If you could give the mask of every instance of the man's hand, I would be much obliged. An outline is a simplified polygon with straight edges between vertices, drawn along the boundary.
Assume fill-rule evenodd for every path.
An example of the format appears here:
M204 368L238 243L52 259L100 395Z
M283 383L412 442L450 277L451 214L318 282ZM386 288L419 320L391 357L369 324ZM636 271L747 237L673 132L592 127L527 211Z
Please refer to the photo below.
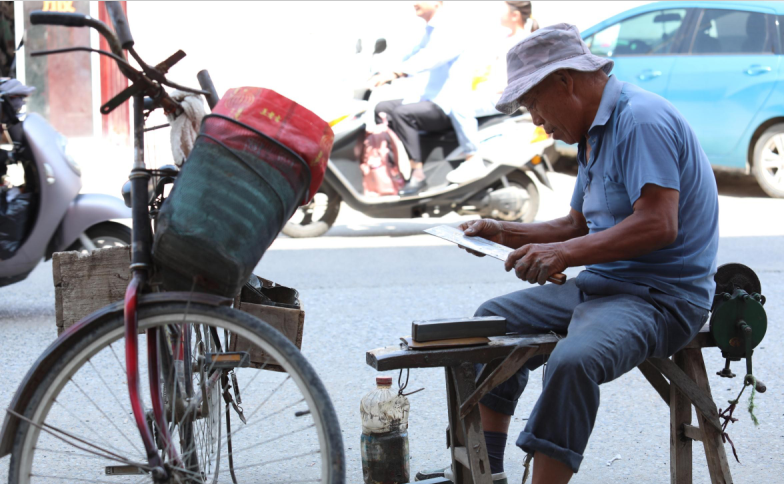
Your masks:
M480 220L475 220L463 223L458 227L468 236L477 236L504 245L503 227L500 221L489 219L484 219ZM486 255L460 246L459 247L476 256L481 257Z
M370 86L374 87L378 87L383 85L389 83L398 78L398 75L392 72L385 72L376 74L370 78L368 82Z
M548 244L528 244L510 253L505 263L505 268L507 272L514 269L517 277L530 283L537 283L544 286L549 277L562 272L568 267L565 257L564 251L561 243L550 243Z

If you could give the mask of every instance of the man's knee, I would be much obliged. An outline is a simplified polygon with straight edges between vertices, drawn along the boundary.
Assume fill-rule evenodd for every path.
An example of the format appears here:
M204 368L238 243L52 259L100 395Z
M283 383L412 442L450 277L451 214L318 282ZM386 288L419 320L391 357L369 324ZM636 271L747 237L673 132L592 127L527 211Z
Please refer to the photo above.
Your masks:
M601 348L594 348L576 339L570 340L568 338L558 343L552 353L547 360L547 377L563 376L567 378L574 378L587 377L597 383L602 383L606 380Z
M494 316L501 316L501 309L500 305L496 299L491 299L486 301L476 310L474 315L477 317Z

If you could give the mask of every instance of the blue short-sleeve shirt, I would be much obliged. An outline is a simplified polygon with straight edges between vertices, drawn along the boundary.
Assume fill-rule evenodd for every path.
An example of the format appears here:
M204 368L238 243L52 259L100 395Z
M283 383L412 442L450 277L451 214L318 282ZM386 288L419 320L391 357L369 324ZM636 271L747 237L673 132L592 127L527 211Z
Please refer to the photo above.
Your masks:
M681 114L666 100L631 84L622 82L611 76L604 90L601 103L586 140L591 144L590 160L586 160L585 139L580 144L578 150L579 167L571 207L584 215L591 233L598 233L620 223L633 212L633 205L640 196L643 186L649 183L679 191L678 236L673 244L638 258L587 266L587 270L612 279L646 285L673 296L683 298L700 307L710 309L715 287L714 279L718 245L718 197L715 179L710 164L693 131Z

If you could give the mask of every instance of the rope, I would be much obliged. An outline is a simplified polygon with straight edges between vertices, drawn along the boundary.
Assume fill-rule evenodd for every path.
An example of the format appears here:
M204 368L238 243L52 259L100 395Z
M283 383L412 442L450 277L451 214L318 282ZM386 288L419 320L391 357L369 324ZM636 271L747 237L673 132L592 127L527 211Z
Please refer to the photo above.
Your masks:
M744 385L736 398L727 402L731 405L727 409L723 410L719 409L720 413L719 418L724 420L722 427L722 439L724 443L730 443L736 461L740 463L736 449L726 430L729 423L733 423L739 420L733 417L733 413L738 404L747 386L751 386L751 391L748 402L748 411L752 421L756 427L760 424L754 412L755 406L754 399L756 392L756 378L750 374L744 378Z
M525 470L522 479L522 484L525 484L530 474L530 465L534 456L534 454L532 453L528 453L524 461L524 468Z

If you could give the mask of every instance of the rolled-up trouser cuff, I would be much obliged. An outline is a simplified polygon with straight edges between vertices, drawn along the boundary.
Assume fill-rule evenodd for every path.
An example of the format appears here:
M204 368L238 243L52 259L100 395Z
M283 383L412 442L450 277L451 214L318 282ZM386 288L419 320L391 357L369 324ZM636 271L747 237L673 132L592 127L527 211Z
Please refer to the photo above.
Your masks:
M517 405L517 400L512 401L489 392L479 401L484 405L490 409L499 413L510 416L514 415L515 408Z
M545 440L537 438L532 434L524 431L520 434L515 444L528 454L539 452L549 457L565 464L570 467L573 472L577 473L582 460L583 456L568 449L563 448Z

